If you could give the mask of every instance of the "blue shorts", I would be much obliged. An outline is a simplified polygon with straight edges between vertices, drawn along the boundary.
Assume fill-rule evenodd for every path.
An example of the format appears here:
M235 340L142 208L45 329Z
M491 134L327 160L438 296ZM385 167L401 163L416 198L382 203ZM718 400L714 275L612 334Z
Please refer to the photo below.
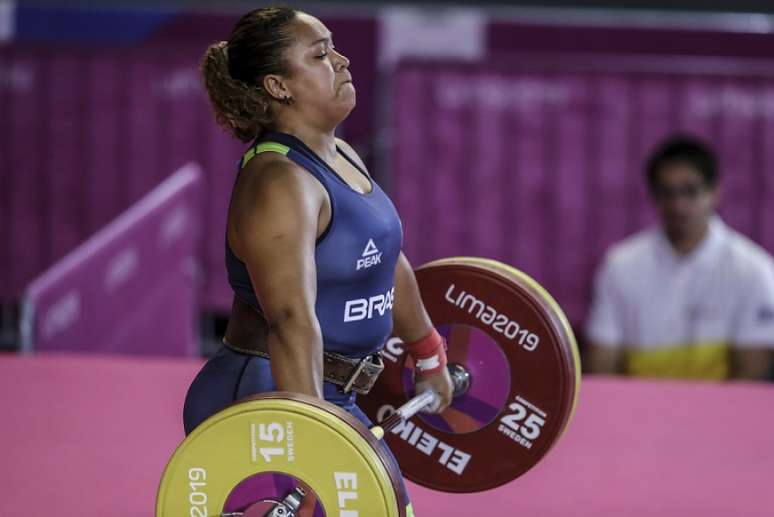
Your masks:
M202 368L189 388L184 405L183 418L186 436L203 421L232 403L247 396L276 390L271 371L269 360L261 357L238 353L224 346ZM356 404L356 394L352 392L346 394L341 391L340 387L332 383L323 382L323 392L325 400L345 409L368 427L374 426L371 421ZM398 471L398 464L386 443L382 439L381 444ZM404 483L403 488L406 495L405 504L410 511L407 491Z

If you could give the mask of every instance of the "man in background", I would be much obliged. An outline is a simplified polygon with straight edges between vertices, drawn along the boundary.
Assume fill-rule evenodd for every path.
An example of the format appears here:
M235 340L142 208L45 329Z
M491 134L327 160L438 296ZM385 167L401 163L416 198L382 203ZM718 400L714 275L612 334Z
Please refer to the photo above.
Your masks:
M596 275L594 298L586 329L589 342L585 364L590 373L624 373L637 376L700 379L762 379L768 377L774 345L774 260L762 248L725 224L715 212L718 201L718 176L716 160L711 150L698 140L677 135L662 143L649 158L646 167L648 186L662 225L636 234L613 246L607 253Z

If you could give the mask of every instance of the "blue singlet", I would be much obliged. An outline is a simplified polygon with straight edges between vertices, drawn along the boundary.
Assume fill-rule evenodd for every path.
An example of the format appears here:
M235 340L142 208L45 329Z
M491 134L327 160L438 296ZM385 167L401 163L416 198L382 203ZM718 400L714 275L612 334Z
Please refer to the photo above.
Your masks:
M373 190L364 194L355 191L317 155L298 139L290 135L279 133L268 133L244 156L242 167L256 154L269 151L283 154L314 176L328 192L332 211L329 226L318 240L315 253L317 280L316 314L320 325L325 350L355 357L363 357L380 349L392 330L392 312L395 268L402 244L402 229L395 207L376 182L369 178ZM229 281L237 296L260 312L260 307L244 264L236 256L226 242L226 259ZM340 153L368 178L366 173L344 153L339 149Z

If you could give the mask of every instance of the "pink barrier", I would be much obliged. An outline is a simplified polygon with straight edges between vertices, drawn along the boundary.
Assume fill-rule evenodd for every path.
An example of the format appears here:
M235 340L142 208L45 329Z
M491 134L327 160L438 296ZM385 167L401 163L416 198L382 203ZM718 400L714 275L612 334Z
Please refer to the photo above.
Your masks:
M176 172L129 209L34 280L24 292L22 318L22 350L29 352L58 351L190 356L197 352L196 322L199 264L198 259L202 214L203 176L197 165L187 165Z
M656 382L585 377L574 421L555 448L530 472L506 486L476 494L443 494L408 484L417 517L524 516L557 517L687 517L770 517L774 504L771 475L774 470L771 430L774 425L774 388L771 384ZM4 490L0 503L0 515L23 515L31 509L57 508L57 516L70 517L93 515L132 517L152 515L157 485L167 460L182 439L181 410L187 387L202 363L197 361L126 358L36 356L32 357L0 356L0 392L13 395L0 398L0 456L3 460L0 478ZM219 509L209 507L209 515L219 515ZM296 436L296 443L313 437Z
M771 167L774 162L774 147L768 144L774 131L774 75L770 66L736 60L679 59L524 56L471 64L443 62L406 62L400 68L394 83L392 178L394 199L403 220L407 255L414 264L451 255L482 255L510 263L538 279L558 300L574 324L584 318L593 270L605 250L614 242L653 222L644 179L643 162L655 144L673 131L689 132L705 138L718 152L722 177L721 213L729 224L774 252L774 192Z

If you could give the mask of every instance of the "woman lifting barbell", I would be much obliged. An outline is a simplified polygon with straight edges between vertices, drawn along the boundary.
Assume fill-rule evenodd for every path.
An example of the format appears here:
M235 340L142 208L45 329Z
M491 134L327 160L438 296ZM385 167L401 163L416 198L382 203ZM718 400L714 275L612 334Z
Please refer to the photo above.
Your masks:
M367 392L382 368L378 353L391 332L404 340L417 366L417 392L430 388L441 396L432 411L441 412L452 400L452 384L447 369L443 341L433 327L421 300L412 268L401 251L402 228L394 206L366 170L362 161L348 144L335 136L335 130L355 106L356 96L349 70L349 60L334 47L331 33L319 19L289 8L268 7L251 11L239 20L228 41L209 46L202 62L203 77L218 123L250 146L240 162L228 212L226 258L229 282L236 293L223 347L201 370L188 391L183 414L186 434L211 415L247 395L277 390L301 393L323 398L345 409L368 426L372 424L356 404L356 392Z

